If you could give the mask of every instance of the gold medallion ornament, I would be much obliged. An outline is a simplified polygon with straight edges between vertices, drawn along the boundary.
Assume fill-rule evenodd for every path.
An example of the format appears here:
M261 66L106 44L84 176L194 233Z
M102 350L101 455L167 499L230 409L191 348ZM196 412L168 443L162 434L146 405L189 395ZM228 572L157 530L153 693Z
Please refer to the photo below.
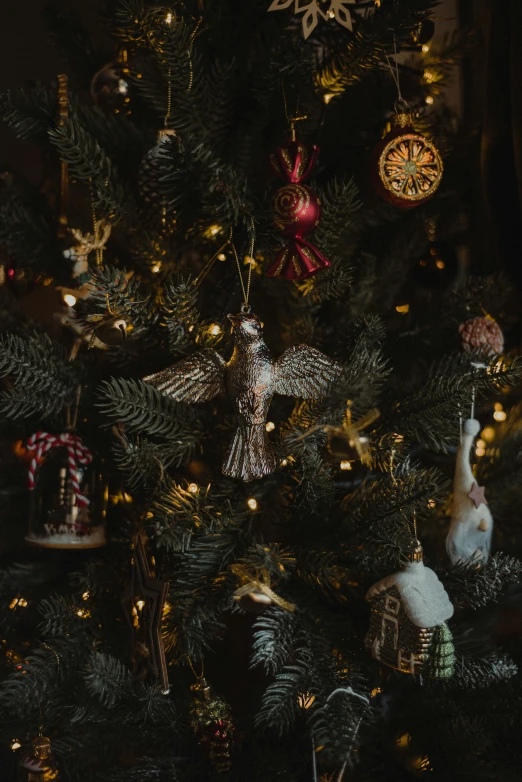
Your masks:
M395 117L394 126L377 148L378 192L387 201L402 208L412 208L425 202L435 193L442 179L443 163L440 155L434 144L423 135L414 131L411 116L406 114L400 114Z

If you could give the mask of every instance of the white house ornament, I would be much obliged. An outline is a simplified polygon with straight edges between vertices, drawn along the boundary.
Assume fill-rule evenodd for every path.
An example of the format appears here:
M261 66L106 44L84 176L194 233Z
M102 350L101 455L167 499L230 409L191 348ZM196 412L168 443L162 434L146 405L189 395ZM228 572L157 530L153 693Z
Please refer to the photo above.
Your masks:
M303 36L306 40L317 26L320 18L326 21L333 19L348 30L352 31L352 20L350 11L348 5L355 5L355 0L311 0L311 2L306 2L306 0L273 0L267 11L280 11L288 9L293 5L294 10L294 14L303 14L302 21Z
M228 315L233 327L234 347L232 356L228 362L218 353L211 349L202 350L157 373L144 378L146 382L174 400L192 403L207 401L227 393L234 403L236 414L236 430L223 465L223 474L246 481L260 478L276 470L277 461L266 430L268 411L274 394L288 395L308 399L319 399L327 395L333 382L342 374L343 365L306 344L290 347L277 360L272 356L264 340L261 321L254 313L243 312L236 316Z
M440 627L453 615L454 609L444 588L434 571L424 565L422 557L422 548L417 540L410 556L411 560L398 572L383 579L370 588L365 597L371 605L370 626L365 638L365 647L375 659L399 671L414 674L421 674L430 658L439 654L433 645L435 630ZM447 634L443 634L442 642L447 643Z
M478 485L473 474L470 458L470 454L476 436L480 430L480 422L475 419L469 419L464 422L462 438L457 453L454 480L450 528L446 540L446 549L452 564L469 561L483 564L487 562L490 551L493 526L493 519L484 494L484 488Z

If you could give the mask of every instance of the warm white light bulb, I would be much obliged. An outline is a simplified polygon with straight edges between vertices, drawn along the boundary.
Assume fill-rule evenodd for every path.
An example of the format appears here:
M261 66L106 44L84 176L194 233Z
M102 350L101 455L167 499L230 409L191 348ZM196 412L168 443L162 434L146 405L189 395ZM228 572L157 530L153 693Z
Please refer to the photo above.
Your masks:
M266 423L265 428L267 432L270 432L274 430L275 428L275 423L274 423L270 421Z
M72 307L76 304L77 299L76 298L73 294L66 294L62 297L64 301L67 306Z
M434 103L434 100L433 96L429 95L425 97L425 100L426 104L431 105Z
M198 491L198 485L195 483L190 483L188 487L188 491L191 493L196 494Z
M247 501L247 504L249 508L253 511L257 510L258 505L257 501L254 497L250 497Z
M340 463L340 469L344 471L352 470L352 465L350 461L346 460L342 460Z

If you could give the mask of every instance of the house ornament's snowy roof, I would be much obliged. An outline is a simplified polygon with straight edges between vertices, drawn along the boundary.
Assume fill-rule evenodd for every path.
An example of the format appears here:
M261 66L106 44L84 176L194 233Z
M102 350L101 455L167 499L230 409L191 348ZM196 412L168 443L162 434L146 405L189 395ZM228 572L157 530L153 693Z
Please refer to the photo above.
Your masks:
M426 628L439 626L453 615L454 609L444 588L434 571L427 567L421 562L408 562L402 570L383 579L370 588L365 598L370 601L394 586L399 590L405 612L412 623L419 627Z

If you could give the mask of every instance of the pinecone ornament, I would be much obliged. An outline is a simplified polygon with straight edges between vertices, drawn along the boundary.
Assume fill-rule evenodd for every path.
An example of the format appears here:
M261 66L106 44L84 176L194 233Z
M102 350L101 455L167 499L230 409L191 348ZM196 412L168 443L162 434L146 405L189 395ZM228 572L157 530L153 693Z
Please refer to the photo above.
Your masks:
M159 176L161 152L166 141L170 138L176 136L176 132L172 129L164 128L159 131L156 143L146 154L141 162L138 174L138 183L141 195L146 205L152 210L157 210L160 215L165 208L165 200L161 193L159 185Z
M462 340L462 345L464 349L468 351L479 350L485 354L491 356L503 352L504 348L504 337L502 332L495 320L488 316L484 317L479 316L470 319L460 325L459 330Z

